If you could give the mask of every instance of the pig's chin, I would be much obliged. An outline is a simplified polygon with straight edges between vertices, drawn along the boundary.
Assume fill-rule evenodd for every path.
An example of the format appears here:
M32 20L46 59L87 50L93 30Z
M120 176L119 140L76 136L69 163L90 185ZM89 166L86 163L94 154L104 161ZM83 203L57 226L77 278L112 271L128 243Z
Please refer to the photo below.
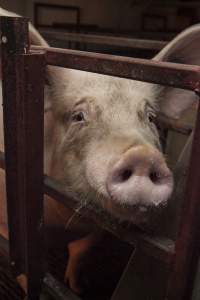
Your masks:
M123 222L123 221L127 221L137 225L143 224L148 222L149 218L149 209L143 206L144 207L137 205L123 205L118 203L112 198L108 199L107 199L105 205L104 203L104 208L108 211L118 219Z

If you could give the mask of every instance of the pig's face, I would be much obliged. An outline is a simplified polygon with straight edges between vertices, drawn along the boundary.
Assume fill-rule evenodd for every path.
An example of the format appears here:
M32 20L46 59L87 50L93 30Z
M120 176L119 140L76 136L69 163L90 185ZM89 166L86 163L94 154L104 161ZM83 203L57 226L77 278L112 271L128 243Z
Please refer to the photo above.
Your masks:
M52 108L54 128L54 132L50 132L54 146L52 159L51 174L69 188L71 188L82 201L95 201L122 219L128 219L135 222L142 221L148 209L156 208L165 205L172 191L173 181L171 173L167 167L163 156L160 151L160 145L158 132L154 122L157 111L157 106L154 88L149 84L77 71L69 70L61 70L53 88L53 104Z

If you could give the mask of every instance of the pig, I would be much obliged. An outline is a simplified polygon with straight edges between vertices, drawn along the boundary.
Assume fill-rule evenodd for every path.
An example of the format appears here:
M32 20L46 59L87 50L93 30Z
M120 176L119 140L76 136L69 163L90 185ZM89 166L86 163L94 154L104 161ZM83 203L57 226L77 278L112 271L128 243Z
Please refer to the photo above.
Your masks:
M169 118L177 119L199 98L192 92L148 83L56 67L48 67L46 72L45 101L45 173L60 181L65 189L70 189L80 200L80 206L94 202L121 220L125 220L137 224L144 222L148 217L149 212L165 207L173 190L173 176L167 165L161 147L158 130L156 124L156 116L161 113ZM198 52L198 44L200 40L200 26L196 25L186 30L169 43L153 60L160 61L180 62L186 64L199 64L200 56ZM77 266L80 258L83 254L96 240L95 234L90 233L79 240L72 241L68 246L69 260L65 275L65 279L76 293L81 293L77 280ZM45 198L45 212L46 224L53 226L65 226L73 213L52 199ZM2 174L1 179L1 201L2 205L1 218L1 232L7 237L4 185ZM48 47L47 43L30 24L30 38L32 44ZM0 15L16 16L16 15L0 8ZM3 131L1 127L1 150L3 151Z

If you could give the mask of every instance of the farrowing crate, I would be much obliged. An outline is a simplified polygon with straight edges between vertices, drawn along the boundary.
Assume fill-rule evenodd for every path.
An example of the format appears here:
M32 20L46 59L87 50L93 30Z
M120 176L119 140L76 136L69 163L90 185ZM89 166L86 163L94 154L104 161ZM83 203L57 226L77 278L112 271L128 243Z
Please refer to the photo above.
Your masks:
M9 244L10 264L17 274L26 272L28 280L28 299L34 300L39 299L41 288L43 282L51 288L57 289L60 299L77 299L77 297L62 290L49 274L45 274L44 261L43 224L43 193L47 194L71 208L75 210L79 200L69 193L63 192L61 186L51 178L43 175L43 125L44 111L43 104L44 74L46 65L52 65L143 81L191 90L196 94L200 94L200 66L194 66L130 58L68 50L38 47L29 47L28 34L28 19L22 18L0 17L1 29L4 121L5 149L5 160L7 195L9 226ZM199 246L197 242L200 238L200 208L198 204L200 193L200 187L199 183L200 173L199 163L200 155L200 110L199 108L196 122L189 173L179 232L175 245L170 239L156 240L141 232L133 226L129 228L125 228L105 213L101 214L100 208L86 207L81 212L105 229L131 244L136 245L151 255L172 266L172 270L166 300L185 300L190 298L199 256ZM182 131L182 126L175 124L169 125L176 130ZM1 152L1 167L4 167L4 154ZM2 239L6 250L6 242Z

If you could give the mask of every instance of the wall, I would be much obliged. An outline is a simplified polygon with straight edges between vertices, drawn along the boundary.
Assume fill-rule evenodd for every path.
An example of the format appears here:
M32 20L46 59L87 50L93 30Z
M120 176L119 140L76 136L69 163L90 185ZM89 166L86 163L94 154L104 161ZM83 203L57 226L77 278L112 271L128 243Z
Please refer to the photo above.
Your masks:
M26 0L0 0L0 6L5 9L15 12L19 14L25 14L25 6Z
M114 24L117 26L118 24L118 9L114 9L115 5L115 0L108 0L110 1L102 0L103 1L95 0L92 1L88 0L83 0L85 1L77 0L57 0L59 1L51 0L44 0L42 1L40 0L36 2L59 4L70 5L79 6L81 9L81 21L82 23L91 24L102 24L103 27L109 27ZM29 0L26 6L26 10L27 16L29 16L33 21L33 8L35 0Z
M121 0L91 0L56 0L39 0L35 1L31 0L26 2L26 15L33 20L33 10L34 2L51 3L55 4L73 5L81 7L81 22L87 24L97 24L102 27L106 28L125 29L138 29L138 24L140 27L140 20L139 15L142 10L146 7L146 1L140 0L142 1L125 0L127 1Z
M168 24L169 30L176 30L180 31L183 27L187 27L187 16L183 15L184 16L177 15L177 8L173 0L148 0L150 1L142 0L92 0L0 0L0 6L27 16L33 21L33 12L34 2L50 3L55 4L80 6L81 10L81 22L84 24L96 24L103 28L126 29L138 31L142 28L142 12L146 13L157 14L166 17ZM197 20L200 19L200 4L196 3L194 10ZM185 9L186 11L188 5L188 13L191 11L191 2L185 3L182 4L186 5ZM171 2L172 6L168 6Z

